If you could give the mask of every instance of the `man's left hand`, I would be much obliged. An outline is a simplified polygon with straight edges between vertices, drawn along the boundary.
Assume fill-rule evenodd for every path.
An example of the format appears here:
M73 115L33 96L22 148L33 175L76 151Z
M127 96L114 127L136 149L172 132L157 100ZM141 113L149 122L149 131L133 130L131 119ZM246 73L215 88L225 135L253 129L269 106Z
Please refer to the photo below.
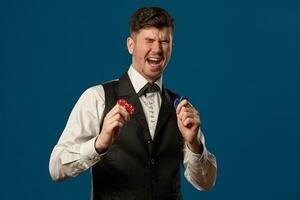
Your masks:
M197 141L197 135L199 131L200 127L200 121L199 112L185 99L179 103L176 109L178 127L190 150L194 152L194 153L198 153L201 154L203 150L202 144Z

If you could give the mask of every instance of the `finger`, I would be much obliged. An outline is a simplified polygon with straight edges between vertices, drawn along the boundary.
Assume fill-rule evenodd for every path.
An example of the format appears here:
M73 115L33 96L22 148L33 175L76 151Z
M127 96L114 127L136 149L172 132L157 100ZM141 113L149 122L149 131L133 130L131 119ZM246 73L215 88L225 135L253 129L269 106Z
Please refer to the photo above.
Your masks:
M110 129L110 133L113 134L114 138L116 135L120 130L120 128L124 126L124 124L118 121L115 121L113 122L109 125Z
M178 105L176 109L176 113L179 113L182 108L184 107L193 108L193 106L185 99L181 101Z
M176 109L176 113L180 113L180 112L183 106L184 107L187 103L188 102L185 98L185 100L181 101L178 105Z
M180 110L180 112L176 114L181 118L183 115L190 113L192 113L191 109L186 107L182 107Z
M199 124L198 120L197 120L193 118L186 118L182 123L185 127L189 128L195 125Z
M191 115L195 116L199 114L198 111L193 108L187 107L182 107L180 111L181 112L177 114L179 118L181 118L185 115L186 115L190 116Z
M194 113L196 114L196 111L192 108L187 107L183 106L180 110L181 111L177 114L181 115L180 114L185 112Z
M109 118L116 113L117 105L116 105L106 114L105 118Z
M117 121L122 123L123 124L125 123L125 119L124 118L119 111L118 113L117 110L118 109L115 109L111 111L110 115L107 115L104 120L104 123L105 127L109 128L107 129L112 129L112 124L115 125L114 122Z
M182 111L178 116L178 117L183 123L186 119L190 118L193 119L197 121L200 121L200 118L198 114L194 112L184 112Z
M120 129L118 128L125 126L123 125L125 124L120 121L116 120L112 121L113 120L110 120L106 121L103 125L103 131L104 129L106 133L113 134L117 131Z
M123 127L125 123L120 119L109 119L111 120L107 121L106 126L111 130L115 129L113 128L118 128Z
M111 122L109 123L113 123L114 121L118 121L124 124L125 123L125 119L124 118L120 113L116 113L115 115L111 117L109 121Z
M120 114L121 116L126 122L130 120L130 115L127 111L123 106L117 105L116 109L115 114Z
M195 116L195 114L194 113L186 112L181 112L179 116L179 119L182 121L186 120L188 118L194 118Z
M111 124L112 128L121 127L125 126L123 125L125 124L120 121L113 121Z
M130 119L130 114L125 107L126 106L122 106L117 104L118 105L120 109L119 108L119 113L122 115L125 120L125 121L129 121Z
M119 105L120 104L116 104L106 116L108 118L110 118L117 114L121 114L121 116L126 120L124 121L128 121L130 120L130 116L129 114L124 107Z

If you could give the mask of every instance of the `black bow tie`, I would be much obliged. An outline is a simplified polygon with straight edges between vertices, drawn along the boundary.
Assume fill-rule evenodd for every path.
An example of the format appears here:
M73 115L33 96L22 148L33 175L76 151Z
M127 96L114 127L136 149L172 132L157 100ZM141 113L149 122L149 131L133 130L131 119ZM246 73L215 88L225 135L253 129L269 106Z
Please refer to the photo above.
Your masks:
M138 96L147 95L145 94L150 93L159 92L160 91L160 87L156 84L152 84L148 83L138 92Z

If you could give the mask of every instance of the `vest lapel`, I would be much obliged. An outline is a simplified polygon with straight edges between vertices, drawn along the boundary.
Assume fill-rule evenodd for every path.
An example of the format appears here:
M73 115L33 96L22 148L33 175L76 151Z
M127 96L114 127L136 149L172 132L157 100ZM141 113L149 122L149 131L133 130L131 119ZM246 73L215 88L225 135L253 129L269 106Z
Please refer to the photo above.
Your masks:
M158 137L158 133L159 135L161 132L161 130L164 125L168 120L173 112L175 112L172 105L173 105L171 98L168 93L163 86L162 91L162 100L161 107L159 113L158 119L155 132L154 139L155 141Z

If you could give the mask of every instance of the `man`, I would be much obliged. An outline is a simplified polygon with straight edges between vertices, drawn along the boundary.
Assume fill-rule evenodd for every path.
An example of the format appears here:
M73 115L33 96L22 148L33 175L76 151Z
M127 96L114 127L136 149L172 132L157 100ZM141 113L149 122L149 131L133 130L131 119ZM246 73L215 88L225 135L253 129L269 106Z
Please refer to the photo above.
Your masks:
M182 199L179 169L183 161L185 172L185 177L197 189L207 191L214 186L216 175L216 161L214 156L206 150L203 134L200 129L200 119L198 111L185 99L174 109L173 102L178 96L169 90L165 89L162 83L162 74L171 56L174 30L174 23L172 18L165 10L155 7L145 7L136 11L130 21L130 35L127 40L128 51L132 56L132 64L127 72L117 80L90 88L83 93L73 109L66 126L60 138L51 155L49 167L52 179L58 181L76 176L87 169L92 168L93 190L92 195L94 200L111 199L136 199L140 200L155 199L159 200L172 199ZM124 99L130 104L134 106L135 112L131 115L125 107L116 102L120 99Z

